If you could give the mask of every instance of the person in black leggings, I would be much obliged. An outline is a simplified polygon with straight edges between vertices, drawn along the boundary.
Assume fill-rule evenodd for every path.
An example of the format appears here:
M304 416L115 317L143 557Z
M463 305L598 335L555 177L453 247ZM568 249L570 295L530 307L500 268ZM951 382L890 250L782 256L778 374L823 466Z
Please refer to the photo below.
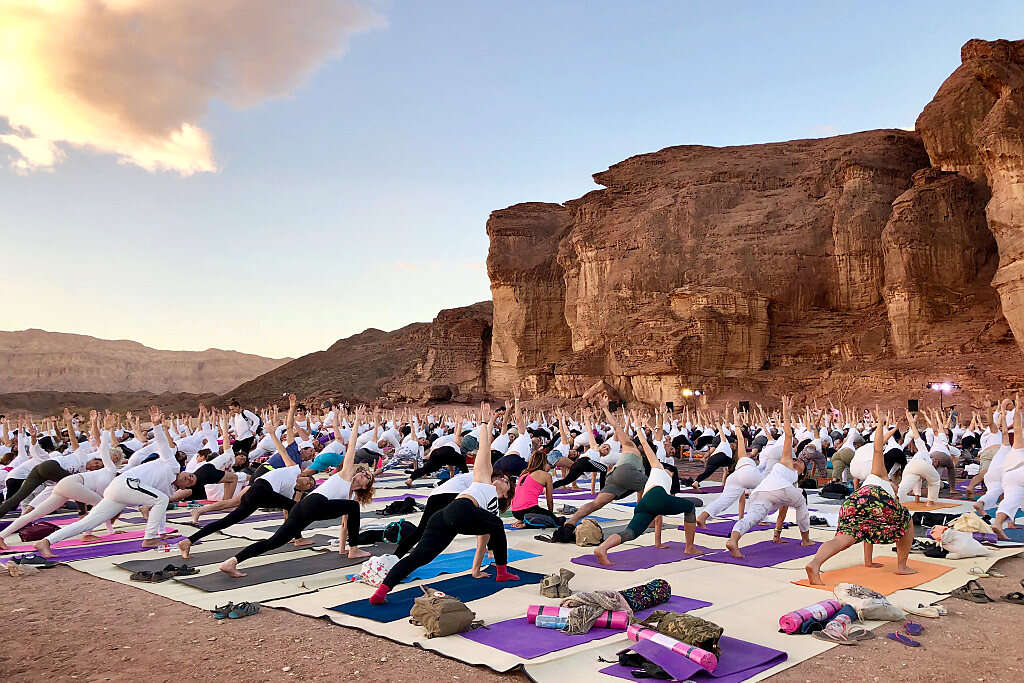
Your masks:
M456 466L463 474L469 471L465 456L461 451L461 425L456 425L454 436L454 447L445 445L432 450L423 466L413 471L405 482L407 486L412 486L413 481L438 471L447 466Z
M564 477L553 482L553 488L557 489L573 483L583 474L589 472L596 472L600 474L600 483L603 489L605 482L605 478L608 467L601 462L592 459L581 453L569 468ZM593 426L589 415L584 415L584 428L589 438L589 450L596 451L601 458L608 455L610 451L610 445L606 443L598 444L594 432Z
M408 534L401 539L395 551L395 555L400 558L404 557L409 551L421 538L431 518L446 507L456 499L459 493L453 492L451 493L437 493L428 497L421 517L414 533Z
M708 459L704 470L695 480L693 484L693 488L699 488L700 483L707 479L720 468L728 468L732 466L733 462L733 458L731 454L731 445L727 441L723 430L721 432L722 442L719 446L720 449L723 445L729 449L729 453L719 450L711 454Z

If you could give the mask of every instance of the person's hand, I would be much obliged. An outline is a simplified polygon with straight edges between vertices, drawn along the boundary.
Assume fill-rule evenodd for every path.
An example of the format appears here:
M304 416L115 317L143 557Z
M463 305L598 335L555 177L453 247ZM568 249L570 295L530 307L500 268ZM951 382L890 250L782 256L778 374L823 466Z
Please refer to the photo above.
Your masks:
M163 416L159 408L156 405L152 405L149 410L151 421L154 426L161 424L163 420Z
M103 425L106 430L112 432L116 429L118 421L116 416L112 415L107 415L104 420ZM98 425L98 415L95 420Z

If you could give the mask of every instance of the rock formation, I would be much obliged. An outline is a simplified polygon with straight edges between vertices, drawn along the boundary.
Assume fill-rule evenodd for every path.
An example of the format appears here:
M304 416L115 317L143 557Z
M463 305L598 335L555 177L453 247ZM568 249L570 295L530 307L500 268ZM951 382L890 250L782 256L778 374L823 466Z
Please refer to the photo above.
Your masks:
M198 352L168 351L153 349L132 341L104 340L82 335L49 332L34 329L14 332L0 332L0 392L153 392L221 393L244 381L262 374L290 360L266 358L259 356L215 349Z

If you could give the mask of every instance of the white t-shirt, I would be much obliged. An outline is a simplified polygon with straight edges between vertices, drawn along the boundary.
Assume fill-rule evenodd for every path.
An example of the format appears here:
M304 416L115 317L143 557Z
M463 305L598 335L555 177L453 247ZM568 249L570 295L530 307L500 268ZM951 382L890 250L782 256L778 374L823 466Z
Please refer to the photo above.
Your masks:
M798 475L796 471L780 463L776 463L758 486L751 492L753 493L780 490L793 486L797 481Z
M495 485L478 482L472 482L461 495L470 497L474 499L480 507L493 513L497 514L498 510L497 494Z
M532 448L532 436L527 432L520 435L511 445L506 453L515 452L519 454L524 460L529 461L531 456Z
M510 435L506 432L492 441L491 450L497 451L503 454L507 453L510 443Z
M302 469L298 464L286 467L276 468L265 473L259 479L267 482L275 492L289 499L294 498L296 481ZM327 481L336 478L333 474Z
M666 493L671 493L672 476L667 470L660 468L652 468L643 492L645 494L655 487L660 487L664 489Z
M894 498L896 498L896 494L889 479L883 479L874 474L869 474L864 481L864 485L875 486L881 488Z
M473 474L469 472L465 473L461 473L450 478L432 491L429 496L444 494L458 494L464 492L473 482Z
M339 474L331 475L331 476L313 490L313 493L317 493L331 500L351 499L351 482L342 478Z

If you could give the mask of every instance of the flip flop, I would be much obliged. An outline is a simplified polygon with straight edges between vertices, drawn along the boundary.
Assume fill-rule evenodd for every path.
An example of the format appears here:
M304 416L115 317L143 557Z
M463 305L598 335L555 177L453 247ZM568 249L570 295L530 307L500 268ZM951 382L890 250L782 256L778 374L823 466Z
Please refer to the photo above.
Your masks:
M982 604L990 603L994 601L984 590L977 581L972 579L965 585L952 591L950 595L953 597L972 602Z
M921 643L912 639L901 633L897 632L887 633L888 638L895 641L910 647L920 647Z
M222 619L227 618L229 612L234 609L234 604L230 602L226 605L222 606L216 606L212 611L214 616L218 619Z
M834 644L849 646L853 646L858 645L857 640L853 640L844 635L840 635L823 631L815 631L811 635L820 640Z
M904 628L907 634L911 636L919 636L924 630L923 626L914 622L907 620L904 625Z
M1006 578L1006 574L996 570L990 568L987 572L988 572L989 576L995 578Z
M232 610L227 615L229 619L238 619L257 614L260 608L258 603L248 602L243 602L234 605Z
M849 638L855 641L860 641L873 639L875 635L872 631L858 627L850 630L848 634Z
M1017 591L1001 596L1001 600L1005 602L1016 604L1024 605L1024 592Z
M994 575L987 572L979 567L972 567L969 571L969 575L980 578L988 578Z

